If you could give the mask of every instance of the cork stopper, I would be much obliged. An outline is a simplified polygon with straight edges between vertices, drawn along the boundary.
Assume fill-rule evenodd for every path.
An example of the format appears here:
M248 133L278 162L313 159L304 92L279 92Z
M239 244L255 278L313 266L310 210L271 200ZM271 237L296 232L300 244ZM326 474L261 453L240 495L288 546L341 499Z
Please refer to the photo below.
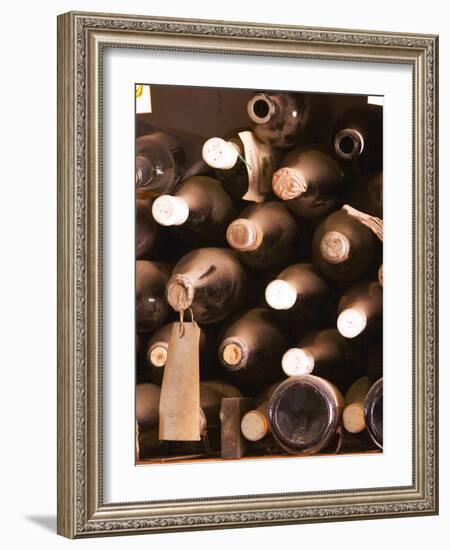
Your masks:
M265 297L266 301L271 308L278 310L287 310L293 307L297 300L297 292L295 287L290 283L282 279L276 279L268 284L265 291Z
M253 410L246 413L242 419L241 424L241 431L243 435L247 440L252 441L258 441L265 437L269 432L269 424L266 416L261 412L257 410Z
M343 424L346 430L351 433L360 433L365 429L366 425L364 415L364 408L362 403L353 403L347 406L346 406L343 412Z
M351 247L349 239L343 234L337 231L332 231L325 234L322 238L320 244L320 253L324 260L332 264L338 264L347 261L350 256L350 251Z
M300 171L286 167L285 168L281 168L274 173L272 179L272 184L273 190L276 196L283 200L292 200L302 195L307 189L306 181Z
M189 206L184 198L168 195L161 195L153 202L152 209L152 215L156 222L164 226L177 226L185 223L189 216Z
M334 145L336 153L343 159L350 160L358 156L363 152L364 146L364 139L360 132L354 129L348 128L349 129L344 129L337 133L335 137Z
M153 345L148 351L148 359L150 363L154 366L159 368L165 366L167 360L168 348L167 343L160 342Z
M183 311L189 308L193 302L194 294L194 286L191 280L183 274L176 274L170 278L167 284L167 299L172 308L176 311Z
M254 222L244 218L241 218L233 221L228 227L226 233L226 238L230 246L235 249L241 251L249 251L256 250L260 245L262 241L262 234Z
M230 370L238 370L244 367L248 360L249 352L248 347L245 341L238 337L231 337L224 340L219 347L219 357L223 365Z
M239 152L237 147L233 145L233 143L217 137L213 137L205 142L202 149L202 156L207 165L216 169L230 169L234 167L238 159Z
M341 312L337 320L337 328L341 335L347 338L354 338L363 332L367 324L367 317L363 310L356 307L352 307L346 309Z
M273 100L267 95L263 93L259 93L261 94L257 94L250 99L247 105L247 112L250 118L254 123L259 124L264 124L270 121L276 112L276 106Z
M296 348L291 348L285 352L282 358L282 368L287 376L295 376L309 374L313 372L315 364L314 357L310 351L306 349Z

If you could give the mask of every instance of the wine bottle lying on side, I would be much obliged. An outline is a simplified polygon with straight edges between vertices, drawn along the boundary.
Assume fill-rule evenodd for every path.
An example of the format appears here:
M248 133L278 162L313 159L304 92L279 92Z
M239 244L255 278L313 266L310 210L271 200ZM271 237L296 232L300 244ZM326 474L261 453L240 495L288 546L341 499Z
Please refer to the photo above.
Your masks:
M235 216L235 211L231 200L218 180L204 176L194 176L184 181L178 188L173 195L161 195L153 201L152 214L155 221L159 224L164 226L179 227L178 236L182 241L198 247L213 244L220 245L225 243L225 232L228 225Z
M191 307L195 320L199 323L214 323L225 318L238 308L243 306L245 302L246 282L246 274L238 259L235 252L225 248L201 248L192 251L187 254L177 263L167 284L167 298L169 303L175 311L184 311Z
M273 314L270 310L262 308L254 308L243 314L227 328L219 345L218 350L219 359L226 370L227 376L236 386L247 388L253 392L263 386L280 378L282 374L280 364L281 356L287 345L286 339L281 331Z
M317 219L324 216L341 205L345 183L342 170L334 159L323 151L316 147L296 147L284 159L280 167L274 174L272 180L273 191L284 203L293 214L304 218Z
M270 429L275 438L282 448L291 453L307 455L337 447L342 412L344 404L344 398L337 388L327 380L311 375L303 375L290 377L279 385L271 397L268 410L269 414Z
M280 272L276 279L269 283L265 291L265 300L272 309L288 311L294 325L311 326L331 322L335 317L337 297L334 291L321 275L314 265L309 263L298 263L290 266Z
M343 208L333 213L323 220L314 233L312 249L312 254L314 262L323 274L330 279L339 283L349 283L370 275L374 275L380 264L382 244L372 229L362 223Z
M156 243L158 232L158 225L153 218L152 213L152 201L147 199L136 199L136 225L135 248L135 254L136 260L145 259L150 260Z
M383 300L382 289L377 281L361 283L352 287L342 295L338 305L338 311L337 328L342 335L347 338L355 338L364 332L366 334L375 334L381 329Z
M327 143L330 135L330 106L327 97L322 94L291 93L275 92L261 92L251 98L247 106L247 112L253 124L254 131L259 140L273 146L287 148L301 142Z
M136 327L138 332L149 332L154 330L166 323L170 314L170 309L167 303L165 295L165 288L167 283L170 270L170 265L159 262L155 262L140 260L136 262Z
M300 254L301 247L298 243L300 239L300 233L299 226L283 204L276 201L271 201L266 203L251 205L242 211L239 218L233 221L227 228L226 237L229 245L240 253L239 258L245 263L251 266L270 268L277 266L295 256Z
M207 168L201 157L201 149L204 139L200 137L183 133L178 131L160 128L152 126L152 132L140 137L136 141L136 160L135 169L136 191L140 198L156 196L165 193L170 193L183 179L206 172Z

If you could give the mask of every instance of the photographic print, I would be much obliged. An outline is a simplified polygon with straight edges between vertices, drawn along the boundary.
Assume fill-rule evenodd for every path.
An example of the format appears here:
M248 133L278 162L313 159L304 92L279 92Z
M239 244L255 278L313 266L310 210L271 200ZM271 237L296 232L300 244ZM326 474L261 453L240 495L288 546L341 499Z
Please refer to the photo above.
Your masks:
M383 333L382 329L383 241L383 96L155 85L136 83L136 441L137 465L183 461L271 458L298 455L383 452Z

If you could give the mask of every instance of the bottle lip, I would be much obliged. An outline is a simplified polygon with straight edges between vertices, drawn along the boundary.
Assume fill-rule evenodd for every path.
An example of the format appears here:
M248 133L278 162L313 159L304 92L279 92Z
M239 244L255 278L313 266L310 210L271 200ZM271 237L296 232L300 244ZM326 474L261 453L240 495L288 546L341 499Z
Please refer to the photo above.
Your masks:
M238 158L238 151L230 142L218 137L214 137L207 140L204 144L202 150L202 156L207 165L216 169L231 169L236 165Z
M254 222L245 218L240 218L233 221L228 227L226 233L226 238L228 243L233 249L243 252L256 250L260 245L262 241L262 234Z
M233 336L225 339L220 344L218 352L219 359L228 371L236 371L245 367L249 358L249 349L247 343L241 338L237 336Z
M383 436L382 423L380 427L376 421L375 423L375 409L380 399L383 399L383 378L380 378L372 385L367 394L364 404L364 415L368 431L370 436L374 442L379 448L383 448Z
M184 224L187 220L189 216L189 206L184 198L170 195L161 195L154 200L152 207L152 213L153 217L158 224L165 226L176 226Z
M275 103L272 98L268 95L264 93L259 93L252 97L249 101L247 105L247 112L251 120L256 124L264 124L270 121L276 112L276 107Z
M174 274L169 280L167 284L166 291L167 300L173 309L178 312L188 309L192 304L195 291L193 282L188 276L181 274Z
M275 279L268 284L265 291L265 297L266 301L271 308L278 310L288 310L292 308L297 301L298 297L296 288L290 283L282 279Z
M272 177L272 187L274 192L277 197L283 200L291 200L299 197L307 191L307 185L304 176L299 170L288 167L284 167L277 170Z
M259 441L265 437L270 431L269 424L268 420L266 415L259 411L255 409L247 412L243 417L241 423L241 431L243 435L247 440L252 441Z
M272 434L282 448L292 453L305 454L313 454L325 448L334 436L339 425L341 413L341 404L338 395L338 391L332 384L325 380L316 376L307 374L309 375L294 376L287 379L278 386L273 393L270 400L268 410L269 421ZM324 424L315 436L311 443L307 445L295 442L288 438L280 431L278 423L278 413L280 405L285 395L296 386L299 386L313 391L322 399L326 409L327 418Z
M160 368L165 366L167 360L168 346L167 342L157 342L150 346L147 353L147 357L150 364L155 367Z
M143 181L144 177L144 168L149 166L148 160L144 157L140 156L136 156L135 163L135 184L136 188L144 187L148 184L150 180Z
M362 154L365 146L364 138L358 130L350 128L346 128L338 132L335 137L334 144L335 151L337 155L346 160L350 160Z
M347 338L354 338L363 332L367 325L367 317L364 311L357 307L350 307L343 310L339 315L337 321L337 329L341 335Z
M320 252L323 259L327 262L333 264L337 264L345 262L350 258L351 248L351 243L347 236L338 231L330 231L324 234L320 242Z
M302 348L289 348L284 354L282 358L282 369L287 376L294 376L310 374L313 372L315 364L314 357L309 350Z

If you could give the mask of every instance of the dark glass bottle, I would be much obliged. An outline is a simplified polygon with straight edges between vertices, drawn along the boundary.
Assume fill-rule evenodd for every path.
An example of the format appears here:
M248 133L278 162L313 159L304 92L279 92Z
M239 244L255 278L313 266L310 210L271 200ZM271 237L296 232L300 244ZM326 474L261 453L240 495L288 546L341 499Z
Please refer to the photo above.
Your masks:
M286 375L291 376L310 374L329 380L338 387L341 391L345 391L353 381L355 376L355 369L353 353L348 341L335 329L326 329L309 333L299 340L296 346L287 350L282 357L282 368Z
M383 160L383 107L378 105L367 104L350 110L343 114L336 123L333 133L334 137L334 147L337 157L342 161L344 169L360 174L364 174L381 168Z
M331 447L336 441L338 428L340 427L341 417L344 401L342 395L336 387L326 380L313 375L292 376L279 385L272 395L269 405L269 420L272 433L282 448L289 452L306 455L313 454Z
M254 125L253 129L258 139L273 146L287 148L301 142L308 142L326 143L330 132L330 107L326 95L303 93L269 92L261 92L251 98L247 106L247 112Z
M379 448L383 448L383 379L381 378L372 385L367 394L364 405L364 412L365 420L369 434L374 442Z
M341 203L345 183L343 173L337 162L330 156L316 147L297 147L288 154L283 161L280 168L274 174L272 180L273 191L295 215L311 219L316 219L322 217L338 207Z
M226 232L226 237L229 245L240 253L240 257L244 263L253 266L261 266L268 268L277 266L299 254L300 246L296 244L299 240L299 226L283 204L277 201L272 201L248 206L241 212L240 217L230 224Z
M151 254L154 249L158 232L158 225L155 221L152 214L152 204L151 200L145 199L138 199L136 202L136 232L135 236L136 254L136 260L147 259L151 259Z
M169 304L177 311L181 311L192 308L195 320L200 323L214 323L225 318L239 307L243 306L246 289L246 274L237 257L235 252L225 248L201 248L192 251L185 255L176 265L167 286L167 295Z
M168 280L169 266L158 262L140 260L136 262L136 326L138 332L148 332L152 331L166 323L169 317L170 311L165 295L165 288Z
M335 314L337 299L335 292L324 279L313 264L307 263L300 263L289 266L278 274L277 278L269 283L265 291L265 298L270 307L277 310L289 311L292 318L296 324L321 324L330 320Z
M312 254L314 262L323 274L331 280L341 283L353 282L366 276L374 275L380 263L382 246L380 241L372 230L349 214L346 209L341 209L328 216L317 228L313 236Z
M155 196L165 193L170 193L180 181L190 176L205 172L206 168L201 156L201 150L204 139L198 136L189 135L177 131L153 127L152 133L139 137L136 141L136 161L135 172L136 188L140 196Z
M378 332L381 328L383 299L382 290L378 282L364 282L354 286L347 290L342 296L338 305L338 311L337 328L342 335L347 338L355 338L364 332L365 334Z
M241 432L245 439L254 442L258 442L267 437L270 433L269 414L268 410L271 396L279 384L279 382L277 382L264 389L256 398L256 407L248 412L242 417L241 426Z
M263 202L273 189L271 184L273 172L280 166L281 152L267 144L261 143L251 131L241 131L223 139L215 137L209 139L203 144L202 155L207 165L215 169L216 176L222 183L227 192L236 200L245 200L255 202Z
M180 226L179 236L185 242L199 246L213 244L224 244L226 228L234 216L235 212L231 199L224 190L220 182L213 178L202 176L194 176L184 181L173 195L163 195L155 199L152 208L153 218L160 224L164 226Z
M243 314L228 327L224 334L218 349L219 358L226 371L230 380L240 387L248 388L253 391L265 385L278 379L282 376L280 365L281 356L287 345L285 337L280 329L272 312L263 308L254 308Z

